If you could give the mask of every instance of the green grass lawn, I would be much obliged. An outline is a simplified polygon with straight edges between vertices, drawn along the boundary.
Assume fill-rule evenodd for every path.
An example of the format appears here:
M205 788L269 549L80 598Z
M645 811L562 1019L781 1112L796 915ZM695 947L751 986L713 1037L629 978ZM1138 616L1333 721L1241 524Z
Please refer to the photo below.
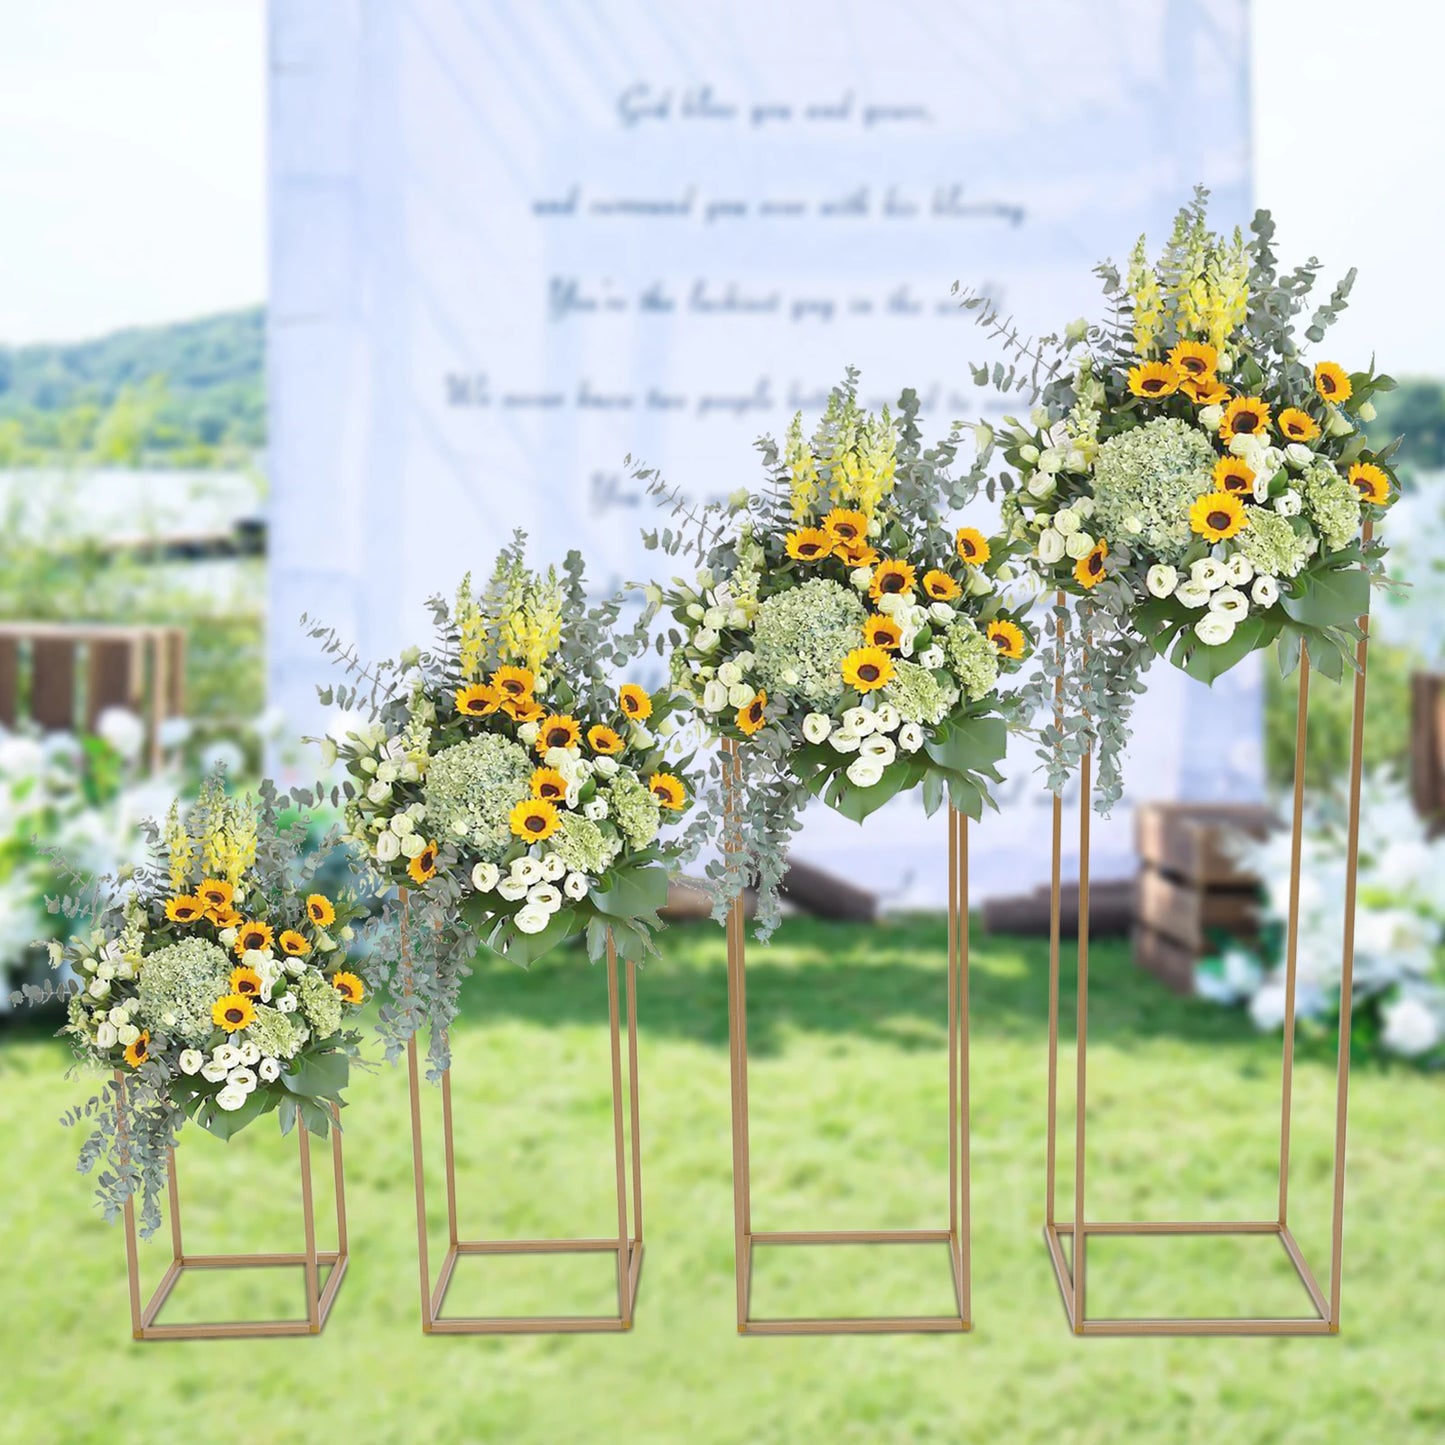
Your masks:
M1076 1340L1068 1333L1042 1241L1047 952L1039 943L976 937L973 963L974 1333L963 1337L739 1338L734 1319L724 942L716 928L676 929L640 984L647 1251L635 1329L628 1336L423 1338L419 1325L405 1074L385 1068L356 1079L345 1132L352 1266L321 1339L133 1344L129 1335L122 1234L99 1221L56 1115L86 1087L61 1075L62 1046L36 1032L15 1031L0 1044L0 1158L5 1161L0 1439L19 1441L605 1442L1438 1440L1445 1431L1438 1302L1444 1291L1442 1081L1361 1062L1353 1077L1343 1336L1305 1339ZM748 960L755 1227L942 1227L947 1215L944 922L928 918L866 930L795 921ZM1133 969L1121 945L1095 946L1091 978L1089 1215L1093 1218L1270 1217L1276 1200L1278 1042L1256 1036L1240 1016L1174 997ZM524 976L499 964L472 981L454 1045L462 1231L472 1236L602 1235L615 1226L604 977L572 956ZM1090 1313L1304 1311L1308 1303L1275 1243L1184 1240L1102 1242L1090 1250ZM267 1123L226 1146L192 1133L181 1148L188 1246L205 1250L300 1248L294 1147ZM947 1253L927 1247L760 1251L753 1298L758 1313L928 1312L950 1307ZM612 1308L610 1255L553 1260L463 1261L447 1305L452 1312L595 1312ZM1292 1224L1322 1279L1328 1270L1332 1059L1308 1052L1297 1065ZM271 1271L184 1281L165 1319L205 1318L230 1309L301 1312L299 1279ZM446 1206L432 1171L433 1249Z

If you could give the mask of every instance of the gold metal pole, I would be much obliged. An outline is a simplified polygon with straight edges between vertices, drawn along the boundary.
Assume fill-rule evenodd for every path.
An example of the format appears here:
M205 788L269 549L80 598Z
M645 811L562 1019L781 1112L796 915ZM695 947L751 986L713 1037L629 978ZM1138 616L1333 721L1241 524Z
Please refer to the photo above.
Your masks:
M459 1239L453 1121L450 1061L447 1068L442 1074L440 1085L442 1104L443 1132L443 1145L448 1216L448 1239L450 1248L455 1249ZM444 1043L450 1060L449 1030L444 1036Z
M305 1254L305 1269L308 1322L312 1333L318 1333L320 1328L319 1301L320 1294L309 1139L309 1130L302 1121L297 1128L301 1177L301 1189Z
M606 958L610 1033L618 1231L617 1264L619 1313L625 1330L631 1323L628 1283L629 1247L626 1183L626 1162L622 1097L621 1035L618 989L617 956L610 928L607 934Z
M1062 818L1063 803L1061 794L1055 793L1052 804L1051 904L1050 925L1048 1039L1048 1079L1046 1145L1046 1230L1052 1230L1056 1221L1056 1158L1061 918ZM1056 619L1056 655L1059 671L1055 681L1055 726L1061 735L1064 722L1064 683L1063 679L1065 620L1061 610ZM1065 604L1064 593L1056 593L1056 607L1062 609Z
M407 1042L408 1076L410 1099L415 1208L417 1224L419 1273L423 1333L430 1333L432 1325L431 1292L425 1188L419 1067L417 1043L414 1032ZM400 944L403 974L403 998L411 996L411 972L412 964L409 933L409 890L401 887L399 895L401 909L400 930Z
M971 1129L969 1008L970 954L968 875L968 818L950 807L958 833L958 864L957 887L959 912L956 934L958 941L959 1070L962 1180L960 1218L960 1254L962 1262L961 1315L967 1329L971 1323Z
M1091 753L1085 751L1080 768L1080 846L1077 956L1076 1068L1074 1210L1074 1255L1073 1264L1075 1332L1080 1334L1085 1315L1086 1303L1085 1166L1089 936L1089 885L1091 785Z
M133 1336L138 1339L143 1338L142 1311L139 1275L138 1244L133 1196L128 1193L123 1204L129 1299L131 1312ZM116 1094L116 1114L117 1136L120 1147L120 1158L123 1165L129 1165L128 1138L124 1123L125 1084L123 1075L117 1069L113 1075Z
M643 1233L642 1178L640 1144L640 1107L636 993L636 965L634 960L628 958L626 967L629 1073L629 1095L630 1099L634 1235L640 1243Z
M1301 645L1297 706L1290 871L1286 944L1286 960L1278 1203L1278 1221L1283 1230L1287 1225L1292 1109L1292 1088L1295 1040L1296 985L1301 883L1303 819L1304 813L1308 726L1309 662L1307 646Z
M333 1172L337 1227L338 1253L343 1256L349 1256L349 1243L345 1202L343 1144L339 1105L332 1104L333 1122L332 1146L333 1158Z
M947 811L948 839L947 1003L948 1010L949 1136L949 1227L951 1236L957 1235L959 1210L959 1072L958 1049L959 1015L957 970L958 942L958 815L950 803ZM959 1294L962 1295L961 1267L959 1277Z

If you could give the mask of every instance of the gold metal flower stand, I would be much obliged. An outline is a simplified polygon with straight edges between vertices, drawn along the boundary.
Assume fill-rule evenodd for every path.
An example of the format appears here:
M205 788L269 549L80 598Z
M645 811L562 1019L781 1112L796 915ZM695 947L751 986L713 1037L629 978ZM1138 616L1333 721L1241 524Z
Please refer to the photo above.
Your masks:
M1130 1222L1090 1220L1086 1208L1087 1039L1089 972L1089 830L1091 795L1091 757L1085 753L1080 768L1079 854L1080 858L1076 1010L1075 1153L1072 1220L1056 1219L1056 1152L1058 1095L1060 922L1062 802L1056 795L1053 805L1045 1237L1068 1322L1076 1336L1151 1336L1330 1335L1339 1333L1354 940L1369 616L1358 619L1362 635L1356 646L1346 844L1347 855L1335 1093L1330 1275L1327 1293L1307 1261L1289 1224L1289 1192L1297 962L1310 664L1304 649L1299 664L1289 906L1285 946L1285 994L1277 1207L1273 1217L1261 1219ZM1310 1312L1280 1317L1136 1317L1090 1318L1087 1312L1087 1245L1092 1236L1271 1236L1278 1240L1307 1297ZM1063 723L1062 679L1056 684L1056 722ZM1071 1258L1065 1254L1064 1241L1072 1243Z
M331 1138L338 1248L330 1251L317 1249L309 1132L299 1121L295 1131L298 1138L304 1243L302 1252L187 1254L184 1249L175 1150L169 1152L167 1185L172 1258L148 1303L142 1304L139 1251L133 1199L127 1199L123 1209L132 1329L135 1340L230 1339L320 1334L326 1323L348 1267L348 1248L341 1132L334 1107ZM183 1274L189 1270L212 1270L304 1267L307 1310L305 1319L158 1324L156 1320ZM322 1286L319 1272L328 1266L331 1272ZM124 1093L124 1077L116 1075L117 1088Z
M734 900L727 918L729 1030L732 1096L736 1312L738 1333L753 1335L959 1333L971 1330L968 1011L968 858L967 817L948 807L949 892L947 994L948 1022L949 1213L946 1229L760 1231L753 1229L750 1164L747 1019L744 903L740 896ZM758 1246L941 1245L949 1245L956 1312L944 1315L845 1317L757 1318L750 1311L754 1251ZM731 839L738 837L742 782L736 743L724 740L724 772Z
M407 1043L422 1325L426 1334L508 1334L616 1332L631 1330L643 1258L640 1132L635 963L626 961L626 1023L628 1059L632 1223L629 1231L627 1151L625 1145L621 1035L617 954L609 931L606 970L609 1011L616 1184L617 1232L613 1237L497 1240L463 1240L459 1229L450 1067L440 1077L442 1137L447 1207L447 1246L435 1281L430 1272L423 1148L422 1083L415 1037ZM502 1316L447 1316L442 1312L459 1258L467 1256L582 1254L602 1252L616 1255L618 1309L615 1315ZM405 921L402 933L403 955L409 959L409 946Z

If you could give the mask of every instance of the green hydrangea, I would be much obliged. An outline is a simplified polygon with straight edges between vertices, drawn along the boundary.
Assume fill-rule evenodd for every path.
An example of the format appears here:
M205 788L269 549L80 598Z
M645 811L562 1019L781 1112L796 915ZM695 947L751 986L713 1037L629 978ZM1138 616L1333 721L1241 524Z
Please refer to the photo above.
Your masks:
M945 632L943 642L946 657L952 670L970 701L976 701L994 689L998 674L998 659L995 647L969 618L962 617L950 624Z
M1310 465L1303 475L1303 494L1304 506L1329 550L1338 550L1350 544L1360 527L1361 511L1359 494L1353 484L1339 474L1331 464L1321 461Z
M320 1039L328 1038L340 1031L342 1018L342 997L328 980L319 973L308 970L296 983L301 1012L310 1026L314 1036Z
M256 1045L263 1057L291 1059L302 1045L300 1022L296 1014L283 1014L273 1007L258 1005L252 1022L245 1031L246 1040ZM339 1026L340 1012L338 1006L337 1021Z
M618 838L605 834L597 823L577 813L563 812L560 817L559 826L548 841L548 846L560 857L570 870L599 877L609 867L622 846Z
M1250 505L1246 510L1248 523L1235 539L1236 544L1253 566L1256 572L1273 576L1293 577L1305 566L1308 556L1305 539L1296 533L1289 520L1270 509Z
M465 840L482 859L495 860L505 852L511 840L508 816L513 806L529 795L533 764L524 747L500 735L484 733L439 752L431 761L426 775L426 807L430 832L440 840Z
M610 814L631 846L638 849L646 847L657 835L660 824L660 803L656 796L633 774L624 770L617 774L607 791Z
M813 704L824 705L839 697L844 687L840 666L847 653L862 644L861 629L867 613L856 594L835 581L818 578L764 600L759 606L754 625L755 674L770 695L795 694Z
M156 951L142 962L138 979L139 1023L153 1033L163 1033L189 1047L205 1046L215 1026L211 1016L211 1004L228 993L232 961L218 945L199 937L190 937Z
M1094 533L1113 542L1128 542L1164 562L1177 561L1189 546L1192 535L1188 516L1190 504L1200 494L1212 489L1213 445L1203 432L1179 420L1162 417L1108 439L1100 448L1094 466L1093 492L1095 504L1092 526Z
M894 663L894 677L883 690L883 699L894 705L905 721L927 724L938 723L946 715L956 695L951 697L949 691L927 667L898 658Z

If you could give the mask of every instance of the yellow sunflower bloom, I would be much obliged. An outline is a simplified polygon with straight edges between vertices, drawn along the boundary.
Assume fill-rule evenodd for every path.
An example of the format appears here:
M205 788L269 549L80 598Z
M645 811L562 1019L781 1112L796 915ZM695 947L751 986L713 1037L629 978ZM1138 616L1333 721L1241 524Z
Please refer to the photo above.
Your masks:
M961 529L956 533L955 546L957 554L962 561L971 566L982 566L989 561L992 548L981 532L976 529L966 527Z
M785 546L788 556L797 560L809 562L821 560L831 552L835 543L829 533L820 528L801 528L787 535Z
M1159 399L1172 394L1180 387L1181 375L1170 363L1153 361L1131 368L1128 373L1128 388L1133 395L1147 399Z
M649 777L648 784L650 792L658 798L661 807L671 810L682 810L686 804L685 787L679 778L669 773L654 773Z
M1387 505L1390 497L1390 483L1388 475L1381 467L1372 463L1356 463L1349 468L1347 478L1356 488L1363 502L1379 506Z
M914 592L916 578L914 568L910 563L900 560L886 560L879 563L874 570L869 590L870 597L876 602L884 595L905 595Z
M616 731L609 727L600 724L590 727L587 734L588 744L595 753L605 756L614 756L625 750L625 742Z
M207 910L206 918L219 930L240 926L243 921L243 915L233 908Z
M1217 491L1200 495L1190 507L1189 520L1194 532L1212 542L1226 540L1234 536L1248 524L1244 505L1234 492Z
M1076 562L1073 571L1074 578L1086 589L1091 589L1106 577L1104 562L1108 554L1108 548L1106 540L1100 540L1090 552Z
M766 690L760 690L751 701L738 709L735 716L736 725L747 736L751 736L760 730L766 723L765 710L767 702Z
M418 855L409 862L407 871L410 877L418 884L424 884L437 874L438 845L434 842L429 842Z
M201 898L193 895L181 895L167 901L165 908L166 916L170 921L183 924L194 923L203 917L206 910Z
M455 692L455 704L459 714L475 717L486 716L496 712L502 706L503 700L492 687L484 683L477 683L460 689Z
M868 518L861 511L835 508L824 517L822 525L835 544L849 544L866 540L868 525Z
M270 948L273 942L274 936L271 926L263 922L247 921L240 925L234 947L236 954L240 956L251 950L264 950Z
M852 651L844 658L841 668L844 682L861 692L869 692L885 686L894 676L894 665L886 652L876 646L866 646Z
M553 747L570 748L578 744L581 734L580 724L571 715L553 715L546 718L541 722L535 746L538 754L544 754Z
M364 1001L365 989L359 977L352 973L341 971L331 976L330 982L345 1003L358 1005Z
M199 898L208 913L220 911L230 908L234 898L234 888L229 882L213 879L205 879L198 888L195 896Z
M531 776L531 794L535 798L554 802L565 798L567 791L567 781L561 773L552 768L539 768Z
M986 635L1000 656L1012 660L1018 660L1024 656L1026 649L1026 639L1023 630L1016 624L1007 620L995 620L986 626Z
M1256 474L1241 458L1226 456L1217 460L1213 469L1213 481L1215 489L1219 491L1244 494L1251 493Z
M936 569L932 569L925 573L922 582L923 591L931 599L937 601L954 601L961 595L962 589L959 583L946 573Z
M1329 361L1322 361L1314 368L1314 385L1317 393L1324 401L1337 405L1347 402L1352 394L1352 384L1347 373L1336 363Z
M527 668L517 666L507 665L496 668L489 680L490 686L504 701L508 699L516 700L528 697L533 693L535 686L535 675Z
M1255 397L1237 397L1230 401L1224 412L1220 427L1220 437L1226 445L1237 435L1255 435L1267 431L1271 421L1270 409L1262 399Z
M879 560L878 551L864 538L855 542L847 543L839 542L834 549L834 555L845 563L850 569L865 566L871 566Z
M1300 409L1291 407L1280 411L1277 424L1282 435L1290 441L1308 442L1320 436L1320 426L1309 414Z
M245 966L240 966L232 969L229 979L231 993L252 997L259 997L263 984L261 976L256 970Z
M532 695L522 697L505 699L503 710L514 720L520 723L534 722L539 720L546 714L546 710Z
M1181 341L1168 352L1167 359L1181 378L1197 380L1215 374L1218 365L1219 355L1217 348L1207 343L1194 341Z
M149 1048L150 1036L148 1030L143 1030L135 1040L124 1049L124 1061L132 1068L139 1068L149 1057Z
M542 841L553 834L559 825L559 814L554 804L544 799L534 798L521 801L514 806L509 815L509 825L513 835L531 842Z
M1226 401L1229 395L1228 390L1212 373L1198 377L1188 376L1180 383L1180 391L1190 400L1201 407L1220 404Z
M331 902L323 895L316 893L308 896L306 900L306 911L308 916L314 924L320 927L328 927L335 919L335 909Z
M625 716L634 721L644 721L651 716L653 709L651 697L645 689L638 685L629 683L620 687L618 696L620 707Z
M894 619L881 615L872 615L865 620L863 631L865 641L869 646L889 651L897 650L902 641L902 628Z
M311 951L311 944L303 935L294 930L286 930L281 933L278 941L284 953L293 957L303 957Z
M234 1033L249 1026L255 1018L255 1009L250 999L244 995L237 993L232 993L221 998L212 1005L211 1014L214 1024L229 1033Z

